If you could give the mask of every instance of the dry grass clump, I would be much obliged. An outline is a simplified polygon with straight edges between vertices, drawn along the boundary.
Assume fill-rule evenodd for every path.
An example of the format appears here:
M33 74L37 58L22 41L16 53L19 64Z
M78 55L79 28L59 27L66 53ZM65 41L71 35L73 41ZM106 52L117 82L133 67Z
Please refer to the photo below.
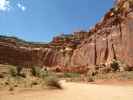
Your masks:
M13 91L19 89L21 90L22 89L37 88L42 89L43 87L47 88L48 87L59 89L62 89L62 87L59 82L59 78L53 73L46 70L44 70L38 67L32 67L31 71L30 69L29 72L26 73L26 70L22 70L20 67L18 68L15 66L8 66L9 68L8 73L4 78L0 78L0 88L4 89L8 89L9 91Z
M33 67L32 66L31 71L32 76L36 77L43 78L47 77L49 73L47 70L44 70L39 67Z
M23 68L19 66L11 66L11 65L7 68L9 68L9 75L13 77L17 77L18 76L22 77L26 77L25 73L23 73L21 72Z
M17 72L16 67L13 66L9 66L9 75L11 75L13 77L17 76Z
M40 77L40 73L41 69L38 67L33 66L31 69L31 74L36 77Z
M34 77L38 77L38 78L42 79L41 83L39 83L45 85L49 87L60 89L62 89L61 84L60 86L59 80L57 76L51 72L46 71L41 69L42 68L36 67L32 67L31 72ZM32 81L32 85L35 85L40 84L38 83L34 81L33 83Z

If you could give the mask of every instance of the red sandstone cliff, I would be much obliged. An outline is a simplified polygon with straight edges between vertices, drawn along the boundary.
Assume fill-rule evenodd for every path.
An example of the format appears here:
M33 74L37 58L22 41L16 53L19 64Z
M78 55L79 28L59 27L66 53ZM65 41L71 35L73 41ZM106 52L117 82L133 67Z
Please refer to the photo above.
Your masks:
M25 67L38 66L46 66L51 67L55 66L66 67L73 67L88 66L97 65L110 62L112 59L116 59L126 64L131 67L133 67L133 44L132 46L133 38L133 1L131 0L120 0L115 7L112 8L104 17L102 21L95 25L94 29L93 27L89 32L80 31L82 32L75 32L74 34L70 35L62 35L58 37L55 37L50 43L46 44L29 43L27 42L21 41L15 38L5 37L2 36L0 39L0 63L6 63L16 65L20 65Z

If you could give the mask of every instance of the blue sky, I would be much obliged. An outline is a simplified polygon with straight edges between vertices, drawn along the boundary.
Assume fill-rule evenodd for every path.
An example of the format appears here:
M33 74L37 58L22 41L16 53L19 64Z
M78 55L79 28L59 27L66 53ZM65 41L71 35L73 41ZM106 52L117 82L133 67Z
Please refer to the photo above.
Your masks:
M63 33L67 34L71 33L75 31L83 30L87 30L88 31L91 26L95 25L96 22L100 21L100 20L105 13L112 7L114 0L0 0L0 35L7 35L16 36L22 39L29 41L47 42L52 40L53 37L59 35Z

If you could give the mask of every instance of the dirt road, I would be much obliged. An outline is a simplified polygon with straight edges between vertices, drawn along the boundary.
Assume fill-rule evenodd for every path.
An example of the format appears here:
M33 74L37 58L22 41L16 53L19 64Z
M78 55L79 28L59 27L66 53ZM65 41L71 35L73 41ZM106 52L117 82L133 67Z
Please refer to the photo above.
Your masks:
M49 90L31 91L27 91L19 93L12 94L6 93L8 94L2 93L0 93L0 100L133 100L133 86L125 86L103 85L90 84L78 83L68 83L64 82L63 85L64 89L62 90Z

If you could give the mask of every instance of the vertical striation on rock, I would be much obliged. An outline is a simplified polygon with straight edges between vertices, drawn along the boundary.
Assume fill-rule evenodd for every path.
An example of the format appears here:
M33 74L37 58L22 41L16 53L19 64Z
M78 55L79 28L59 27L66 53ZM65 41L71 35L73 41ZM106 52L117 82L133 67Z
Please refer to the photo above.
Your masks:
M109 62L113 59L117 59L132 67L133 67L133 44L132 46L133 38L133 1L131 0L119 0L115 6L106 13L102 21L98 23L88 32L82 31L78 32L74 32L74 34L69 35L65 35L63 34L60 36L54 38L51 42L46 44L32 43L24 41L21 40L13 37L9 37L1 36L0 39L0 63L4 64L8 64L19 65L26 67L37 66L44 67L42 66L51 67L58 67L56 66L65 67L79 67L86 66L88 67L94 65L98 65Z

